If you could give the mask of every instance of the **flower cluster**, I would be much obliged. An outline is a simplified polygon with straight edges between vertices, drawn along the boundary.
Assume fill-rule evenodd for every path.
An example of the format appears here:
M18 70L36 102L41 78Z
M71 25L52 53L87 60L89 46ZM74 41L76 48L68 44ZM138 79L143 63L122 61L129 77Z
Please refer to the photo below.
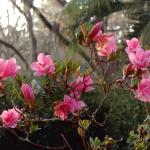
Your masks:
M92 86L93 85L93 81L90 75L86 75L88 76L78 76L77 79L69 84L70 86L69 95L64 95L64 100L63 102L59 102L55 107L54 109L55 111L55 116L60 117L62 120L67 119L68 115L68 114L72 113L72 114L79 111L83 109L84 106L85 108L85 103L81 100L80 99L83 92L89 92L94 89Z
M80 97L83 92L89 92L95 89L92 87L93 83L93 81L90 75L86 75L88 76L85 76L81 77L83 76L78 76L76 80L70 83L70 88L71 88L69 96L70 95L76 97Z
M116 54L117 49L117 45L115 39L114 34L110 33L104 33L102 30L102 22L97 22L89 31L89 27L88 27L85 25L81 25L80 27L80 31L78 35L79 44L89 48L92 49L94 47L98 56L106 57L109 61L113 59Z
M78 76L76 80L68 84L69 91L69 94L64 95L64 100L59 102L54 108L54 115L62 119L63 120L67 119L69 113L70 114L74 114L78 112L84 108L85 107L85 103L81 100L80 99L83 92L88 92L94 89L92 86L93 82L91 75L88 75L84 76ZM55 68L55 66L52 60L50 55L46 55L42 53L40 53L37 58L37 62L33 62L31 65L31 69L35 72L35 76L39 76L50 75L54 74ZM4 127L14 128L16 127L18 122L21 120L20 116L23 112L16 108L13 108L8 110L4 110L1 115L2 122ZM10 59L5 61L1 59L1 63L0 67L1 75L2 78L5 78L9 76L16 76L17 72L20 68L16 63L15 59ZM32 88L29 84L25 83L22 83L21 87L20 87L22 95L26 103L29 105L30 109L34 105L35 101L35 96Z
M49 75L53 74L55 70L55 66L52 60L50 55L46 55L42 53L40 53L37 58L37 62L33 62L31 65L32 70L34 70L36 76ZM1 117L2 121L4 127L14 128L17 127L17 123L22 119L23 112L17 108L11 108L13 109L5 110L3 111L0 117ZM5 61L2 59L0 59L0 76L1 80L3 80L9 77L14 77L16 76L18 71L20 68L21 67L16 64L16 60L13 58L11 58ZM30 107L34 105L35 101L35 96L33 91L30 85L28 84L23 83L21 87L21 92L25 101ZM1 82L0 84L0 88L3 88L3 84Z
M90 76L82 77L79 76L76 81L75 81L71 83L70 84L71 89L69 95L64 95L64 101L57 104L54 109L55 113L54 111L55 116L60 117L62 120L67 119L68 114L70 113L74 113L81 110L85 105L86 104L82 101L78 99L81 95L83 91L87 92L92 90L91 86L93 82ZM55 69L55 66L52 60L50 55L46 55L46 56L42 53L40 53L37 58L37 62L33 62L31 65L32 70L34 70L36 76L46 75L50 75L54 73ZM22 92L26 100L26 101L30 102L34 101L34 98L33 93L29 86L22 85Z
M95 43L95 47L99 56L104 56L108 58L110 58L116 53L117 49L117 47L115 39L113 34L103 33L102 30L102 22L98 22L91 30L89 36L89 41L91 41Z
M127 46L125 50L129 58L130 63L124 67L124 76L121 80L120 78L111 83L112 84L106 82L104 88L105 92L110 91L105 89L116 83L126 81L123 79L133 79L138 78L138 85L134 89L135 97L142 101L146 102L150 102L150 74L148 70L150 63L150 50L144 50L141 45L138 39L134 38L130 40L126 40ZM86 93L94 90L94 83L91 74L87 74L83 76L78 74L77 78L71 82L68 78L66 82L61 78L65 84L65 88L66 92L62 100L58 101L54 106L54 116L58 117L62 120L68 119L70 115L71 116L75 116L80 114L86 105L82 98L83 93ZM102 22L98 22L88 33L86 39L87 40L83 39L87 47L88 47L92 50L91 46L95 45L93 51L96 50L96 55L106 57L109 61L116 54L117 48L115 40L113 34L103 33L102 30ZM44 76L51 77L52 80L57 77L57 69L50 55L45 55L44 53L40 53L37 58L37 60L31 64L31 68L34 72L34 76ZM0 117L3 125L3 127L10 128L16 128L19 122L26 116L21 109L16 108L14 105L12 109L5 110L1 113ZM6 60L0 59L0 90L4 88L3 85L3 81L10 77L15 77L20 69L20 66L16 64L16 60L13 58ZM36 101L36 96L31 86L27 83L19 84L20 92L25 102L30 109L30 113ZM70 70L65 68L66 70Z
M126 41L128 46L126 49L126 51L128 55L129 59L134 66L138 68L143 70L147 70L147 66L148 68L150 64L150 50L144 50L140 45L138 39L134 38L130 40L128 40Z
M55 116L59 117L63 120L67 119L69 113L73 113L72 114L81 110L82 110L83 107L85 107L85 103L81 100L78 100L68 95L64 95L64 99L63 101L58 103L54 108L54 112Z
M141 72L141 74L140 74L142 79L141 80L138 84L137 88L136 88L134 93L136 98L137 98L142 101L146 102L150 102L150 77L149 73L148 68L150 65L150 50L144 50L140 44L140 43L137 38L133 38L130 40L126 40L127 46L127 48L125 50L128 55L129 59L131 63L131 64L127 66L126 73L126 75L129 73ZM127 72L128 70L128 73Z

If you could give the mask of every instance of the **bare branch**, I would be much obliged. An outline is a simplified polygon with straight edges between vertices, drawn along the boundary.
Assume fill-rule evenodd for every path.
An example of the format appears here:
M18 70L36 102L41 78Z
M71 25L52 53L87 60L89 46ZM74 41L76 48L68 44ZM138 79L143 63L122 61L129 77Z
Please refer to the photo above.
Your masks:
M17 3L12 0L10 0L13 5L18 9L20 13L24 15L27 20L28 18L27 16L26 13L16 4Z
M70 145L66 138L62 133L61 136L69 149L69 150L73 150L72 149Z
M27 69L29 68L28 64L25 59L22 55L17 48L16 48L11 44L7 43L7 42L2 40L1 38L0 40L0 44L1 44L9 48L16 53L25 64Z
M52 32L56 34L63 43L68 46L70 43L70 41L62 35L59 31L54 28L56 27L52 25L48 20L40 11L40 10L31 3L30 2L30 6L29 5L25 0L24 1L24 2L27 6L32 8L33 10L40 19L45 26Z
M25 138L20 137L14 130L8 129L11 133L15 135L19 140L30 144L41 149L50 150L63 150L67 147L65 145L60 147L51 147L39 144L31 141L28 137L28 136Z
M33 29L33 21L32 16L30 10L31 8L30 5L31 7L30 3L32 3L28 0L26 0L26 3L28 3L28 6L26 10L24 11L16 4L17 3L12 0L10 0L12 3L19 11L21 13L25 16L27 23L28 29L32 44L32 60L35 60L37 56L37 42Z

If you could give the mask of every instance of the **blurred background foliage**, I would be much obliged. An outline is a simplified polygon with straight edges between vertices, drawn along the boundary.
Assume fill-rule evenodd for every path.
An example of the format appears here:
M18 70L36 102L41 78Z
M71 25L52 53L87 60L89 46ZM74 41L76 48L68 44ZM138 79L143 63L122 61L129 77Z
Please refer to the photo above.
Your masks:
M124 40L123 39L131 36L132 34L132 37L139 37L139 38L143 35L145 38L145 34L148 36L149 33L144 33L147 27L148 29L150 10L150 1L148 0L96 0L71 0L66 6L63 13L70 17L68 20L67 24L70 29L71 27L71 31L74 31L77 27L78 29L79 25L85 23L85 22L94 23L98 21L104 21L104 29L107 31L115 32L119 33L116 35L119 39L119 34L121 35L122 33L122 37L120 37L120 40Z

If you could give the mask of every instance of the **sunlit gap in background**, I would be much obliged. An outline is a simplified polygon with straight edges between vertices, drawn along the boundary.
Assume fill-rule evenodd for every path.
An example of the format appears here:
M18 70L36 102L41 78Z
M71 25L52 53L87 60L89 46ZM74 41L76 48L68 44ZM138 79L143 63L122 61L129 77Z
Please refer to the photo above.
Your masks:
M72 0L66 0L66 2L70 2Z
M1 27L6 28L9 26L15 27L17 31L18 30L22 30L25 26L24 26L26 22L25 17L14 7L13 6L11 2L9 1L11 0L0 0L1 1L0 10L0 26L3 26ZM34 0L34 5L37 7L41 7L41 5L43 2L43 0ZM16 2L22 9L23 7L23 5L21 5L21 0L16 0ZM8 30L6 29L5 32L7 35ZM48 0L44 0L45 2Z

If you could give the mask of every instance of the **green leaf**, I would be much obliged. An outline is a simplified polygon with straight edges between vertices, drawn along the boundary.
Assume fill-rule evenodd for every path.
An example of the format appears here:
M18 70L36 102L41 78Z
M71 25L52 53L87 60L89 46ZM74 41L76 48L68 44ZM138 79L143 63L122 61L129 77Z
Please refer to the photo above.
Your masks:
M40 129L38 126L39 125L35 125L32 123L30 127L30 133L32 133Z

